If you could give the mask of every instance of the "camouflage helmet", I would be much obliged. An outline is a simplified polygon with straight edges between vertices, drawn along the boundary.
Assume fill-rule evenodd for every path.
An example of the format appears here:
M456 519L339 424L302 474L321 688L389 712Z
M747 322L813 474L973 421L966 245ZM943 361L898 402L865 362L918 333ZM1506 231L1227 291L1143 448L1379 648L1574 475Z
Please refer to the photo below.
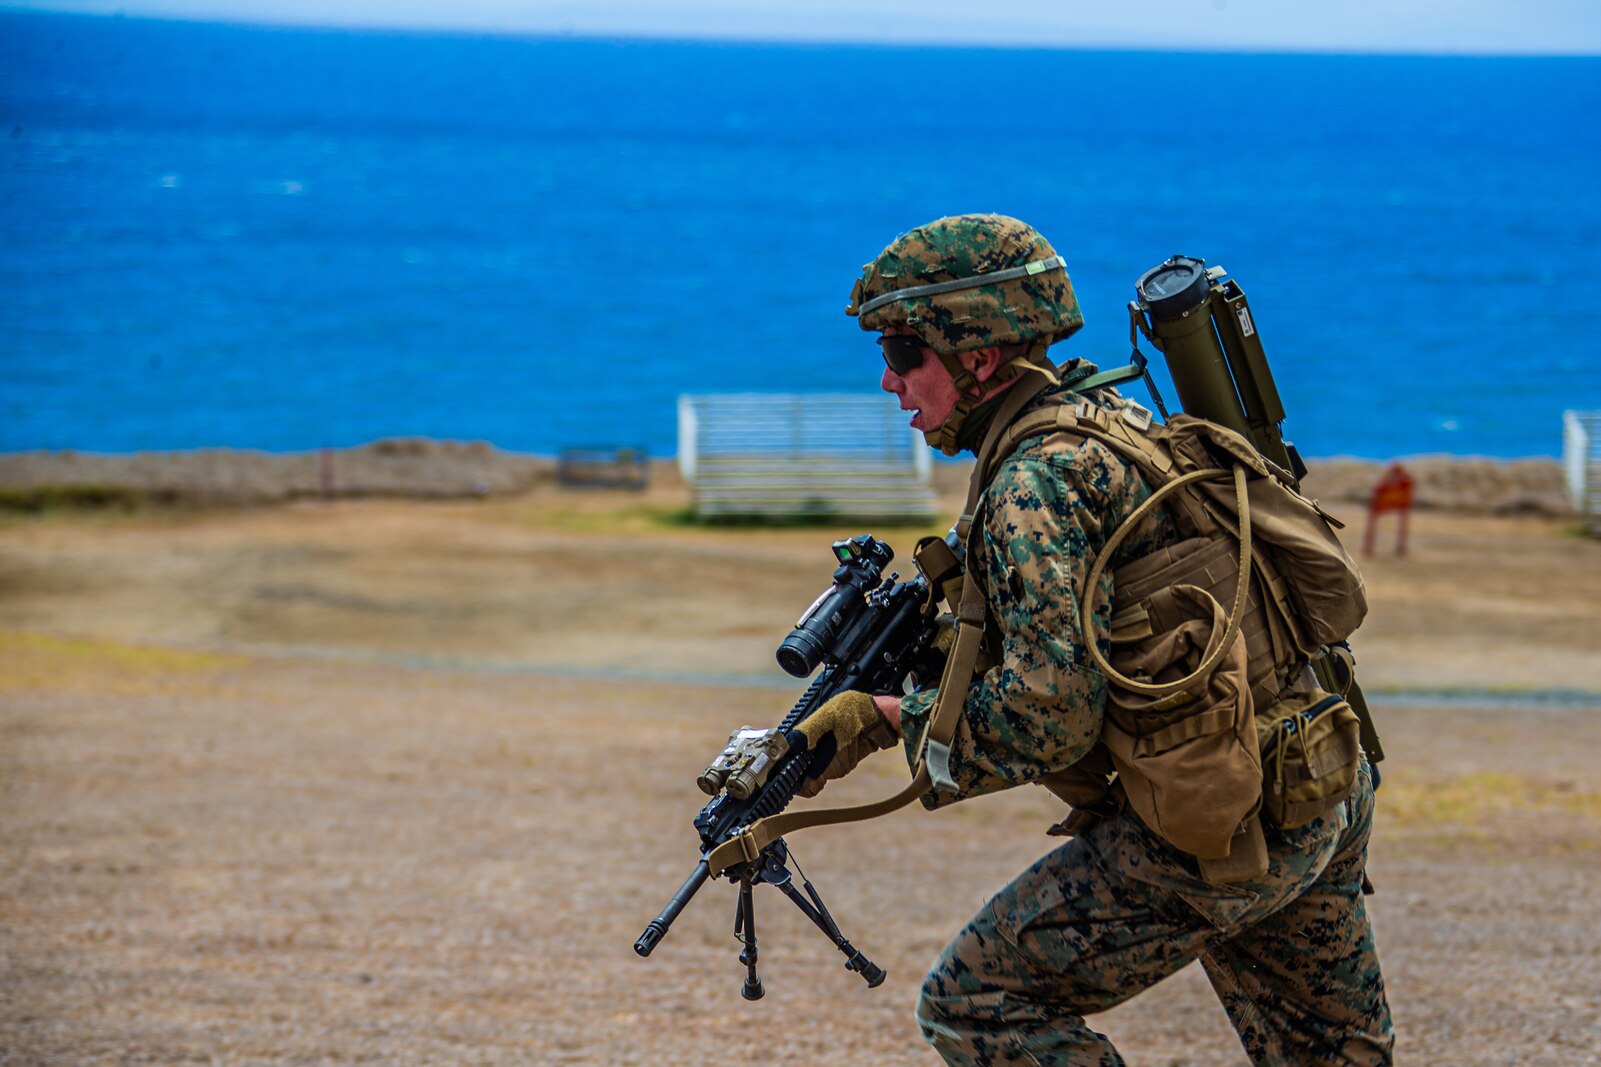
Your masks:
M1062 258L1032 226L1005 215L982 214L943 217L898 236L874 261L864 266L846 310L865 331L906 330L916 335L945 365L962 397L943 424L924 434L928 442L950 456L958 452L958 433L970 413L984 398L1027 369L1038 371L1055 381L1046 348L1075 333L1084 321ZM987 346L1027 346L988 381L979 383L957 358L959 353Z
M944 217L902 234L862 270L847 310L867 332L902 327L912 331L942 357L981 347L1043 341L1042 347L1064 339L1082 327L1083 318L1062 259L1033 227L1006 215L982 214ZM979 280L995 274L994 281Z

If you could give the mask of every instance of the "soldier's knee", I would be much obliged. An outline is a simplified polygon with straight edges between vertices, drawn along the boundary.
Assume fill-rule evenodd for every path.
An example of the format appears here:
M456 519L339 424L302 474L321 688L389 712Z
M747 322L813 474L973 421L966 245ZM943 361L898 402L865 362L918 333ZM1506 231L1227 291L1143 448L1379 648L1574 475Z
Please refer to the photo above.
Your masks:
M995 1004L987 1011L977 1002L984 999L982 995L975 996L957 987L937 967L925 979L918 996L915 1017L921 1035L947 1064L995 1063L1000 1061L978 1054L994 1045L996 1037Z
M975 1002L972 991L965 989L951 967L952 959L946 954L925 977L918 995L915 1012L916 1021L923 1037L937 1048L941 1048L965 1035L983 1011Z
M915 1007L914 1016L919 1032L924 1039L931 1044L935 1043L942 1024L936 1017L938 1013L929 997L925 988L919 996Z
M942 957L939 963L925 976L917 997L915 1012L917 1023L925 1038L932 1040L932 1033L947 1017L947 1007L952 999L947 992L948 987L942 966L946 960Z
M1009 1027L1007 989L1016 987L1017 961L1009 941L995 930L993 910L987 907L945 947L920 986L916 1007L916 1019L922 1035L948 1063L1011 1062L998 1058L972 1055L975 1048L991 1049Z

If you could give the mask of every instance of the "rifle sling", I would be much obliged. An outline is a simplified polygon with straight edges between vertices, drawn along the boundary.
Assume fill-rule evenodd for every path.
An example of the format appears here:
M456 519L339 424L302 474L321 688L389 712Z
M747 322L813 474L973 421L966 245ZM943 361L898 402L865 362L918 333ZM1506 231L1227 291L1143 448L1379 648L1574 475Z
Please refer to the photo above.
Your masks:
M969 572L957 612L956 637L940 680L937 702L918 744L918 761L911 781L894 795L874 803L782 813L759 819L707 853L704 858L713 877L737 863L756 861L766 847L784 835L804 828L866 820L888 814L911 803L932 787L949 791L956 789L949 772L950 745L977 663L986 619L983 585ZM956 529L967 545L968 559L973 559L971 538L975 514L988 481L988 463L1006 428L1028 404L1052 383L1042 376L1013 385L989 426L970 482L968 498Z
M895 811L913 801L927 789L929 781L926 769L920 763L917 775L897 794L875 803L856 806L827 808L782 813L760 819L706 854L705 858L711 875L715 876L734 864L756 861L765 848L784 835L804 828L870 819Z

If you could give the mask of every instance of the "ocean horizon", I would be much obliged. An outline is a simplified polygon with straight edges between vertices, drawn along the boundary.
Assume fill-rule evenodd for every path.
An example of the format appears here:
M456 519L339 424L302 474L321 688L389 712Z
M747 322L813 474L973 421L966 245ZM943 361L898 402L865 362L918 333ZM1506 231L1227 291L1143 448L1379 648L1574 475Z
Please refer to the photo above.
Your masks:
M1601 59L1109 51L554 38L330 30L0 12L0 450L61 449L114 453L220 447L299 451L405 436L488 441L506 450L551 455L566 447L618 445L671 454L679 393L873 391L881 365L875 345L841 312L859 267L899 232L943 214L994 210L1032 221L1065 257L1088 323L1052 353L1114 366L1129 356L1127 305L1137 276L1176 252L1222 264L1247 292L1288 413L1285 430L1307 456L1557 455L1564 408L1601 408L1601 352L1585 326L1601 314L1601 293L1581 284L1601 230Z

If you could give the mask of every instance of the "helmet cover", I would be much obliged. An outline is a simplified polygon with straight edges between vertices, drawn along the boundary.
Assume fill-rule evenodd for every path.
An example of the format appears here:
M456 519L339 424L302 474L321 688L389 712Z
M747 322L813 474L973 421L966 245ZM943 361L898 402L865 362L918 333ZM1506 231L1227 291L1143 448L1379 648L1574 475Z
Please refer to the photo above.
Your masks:
M1040 342L1039 349L1069 336L1082 326L1083 318L1067 272L1051 245L1032 227L1014 218L992 214L946 216L900 235L862 270L847 310L866 331L884 331L903 326L943 357L982 347ZM1006 276L988 284L977 281L980 276L1005 272Z

